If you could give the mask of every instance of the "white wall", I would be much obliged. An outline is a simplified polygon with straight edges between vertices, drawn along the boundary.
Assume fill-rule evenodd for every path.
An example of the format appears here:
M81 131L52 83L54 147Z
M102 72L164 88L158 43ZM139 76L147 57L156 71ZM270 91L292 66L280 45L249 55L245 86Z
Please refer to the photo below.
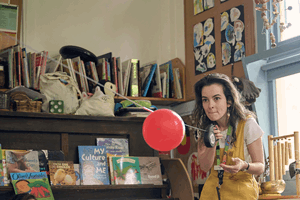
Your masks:
M104 54L111 51L114 56L120 56L122 60L133 58L139 58L142 64L150 61L157 60L159 64L165 62L178 56L185 64L184 27L184 19L183 0L24 0L24 19L25 23L24 40L29 52L47 50L50 56L59 55L59 50L62 46L69 45L74 45L82 47L92 52L97 56Z

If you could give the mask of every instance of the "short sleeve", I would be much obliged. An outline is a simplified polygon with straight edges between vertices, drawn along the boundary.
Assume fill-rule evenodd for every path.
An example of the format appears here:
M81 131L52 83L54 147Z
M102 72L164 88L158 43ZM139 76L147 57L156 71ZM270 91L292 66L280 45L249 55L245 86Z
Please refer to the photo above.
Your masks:
M248 118L245 124L244 131L244 136L245 144L248 145L252 143L262 136L264 132L263 131L255 119L251 117L252 118Z

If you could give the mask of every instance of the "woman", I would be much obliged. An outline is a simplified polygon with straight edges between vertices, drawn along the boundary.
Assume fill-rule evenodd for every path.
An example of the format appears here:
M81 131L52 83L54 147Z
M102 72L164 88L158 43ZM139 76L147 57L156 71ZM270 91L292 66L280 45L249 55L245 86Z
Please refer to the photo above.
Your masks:
M264 159L262 141L263 132L254 118L255 115L244 107L240 102L240 95L228 76L216 73L210 74L199 81L195 85L196 105L194 111L195 118L201 129L205 129L211 124L215 124L214 131L215 136L218 141L214 147L211 148L204 146L203 135L202 133L198 142L198 157L201 169L206 172L211 170L210 177L207 179L201 194L200 200L213 199L219 199L223 200L230 199L258 199L259 192L257 183L253 175L259 175L263 173L264 169Z

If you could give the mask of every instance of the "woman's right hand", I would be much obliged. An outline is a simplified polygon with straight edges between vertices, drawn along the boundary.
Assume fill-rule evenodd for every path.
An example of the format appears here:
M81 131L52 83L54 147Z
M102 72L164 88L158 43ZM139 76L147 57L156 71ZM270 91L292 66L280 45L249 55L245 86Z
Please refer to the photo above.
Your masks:
M223 138L223 135L222 135L220 130L217 124L216 126L215 124L214 129L214 133L217 141L218 140Z

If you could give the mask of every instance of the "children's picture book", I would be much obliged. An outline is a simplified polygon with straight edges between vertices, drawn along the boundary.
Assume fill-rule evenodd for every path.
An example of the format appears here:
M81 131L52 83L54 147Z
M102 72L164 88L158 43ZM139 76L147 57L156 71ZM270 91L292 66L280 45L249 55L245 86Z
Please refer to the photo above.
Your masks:
M106 147L104 146L78 146L78 150L80 169L80 173L81 185L108 185L110 184L109 180L108 167L107 162Z
M148 184L161 185L163 184L162 179L162 175L160 162L159 157L137 157L139 158L139 162L141 178L141 183L144 184Z
M8 173L7 172L6 157L5 149L2 149L2 161L3 169L3 173L4 179L3 177L4 181L4 186L9 186L10 182Z
M38 151L24 150L8 150L8 149L5 151L6 155L6 160L7 172L8 174L12 173L31 172L40 172L39 162Z
M107 157L108 156L129 156L129 148L128 139L126 138L97 138L96 141L97 146L105 146L106 148Z
M96 140L97 146L105 146L106 148L107 155L108 161L108 168L110 175L110 181L112 185L114 185L114 181L110 163L109 158L112 156L124 157L129 156L129 148L128 139L126 138L97 138Z
M0 143L0 186L4 186L4 173L2 161L3 160L2 155L2 147Z
M113 174L115 185L138 184L141 184L141 177L139 163L139 158L137 157L111 157L112 161L113 169Z
M76 183L76 177L74 169L74 165L73 161L53 161L49 160L48 162L49 168L50 181L51 185L75 185Z
M28 193L33 195L35 196L37 200L54 200L54 197L47 176L46 172L26 172L24 173L11 173L10 175L15 193L16 194Z
M74 169L76 180L76 184L74 185L80 185L80 168L79 164L75 163L74 164Z

